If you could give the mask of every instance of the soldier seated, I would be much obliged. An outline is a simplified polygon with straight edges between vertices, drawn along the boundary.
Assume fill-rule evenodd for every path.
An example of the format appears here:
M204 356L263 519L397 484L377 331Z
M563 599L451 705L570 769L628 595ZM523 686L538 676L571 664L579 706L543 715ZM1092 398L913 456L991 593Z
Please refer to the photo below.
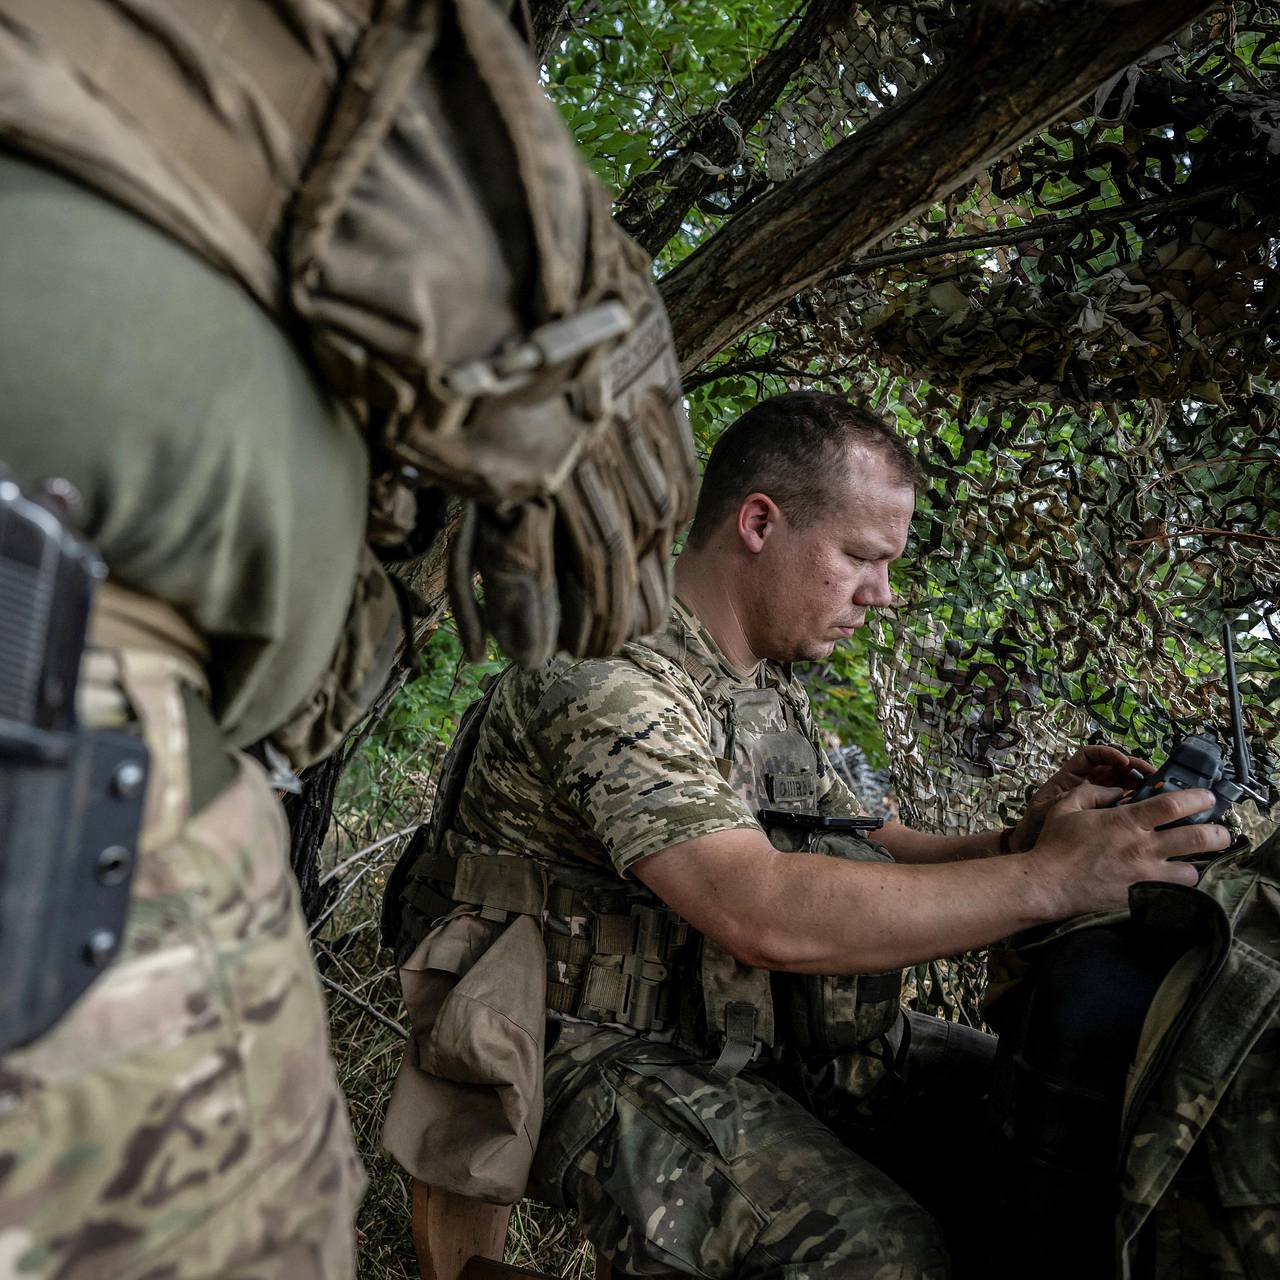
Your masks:
M576 1212L589 1239L624 1271L730 1276L933 1277L978 1270L971 1232L984 1182L974 1165L995 1040L976 1031L900 1010L901 968L977 947L1037 923L1122 905L1135 881L1195 882L1195 870L1168 858L1227 845L1223 827L1156 828L1211 803L1208 793L1186 792L1110 809L1134 760L1112 747L1084 747L1037 791L1017 827L960 837L931 836L892 822L868 840L857 800L825 761L794 662L824 658L891 597L888 568L905 550L921 469L887 425L840 397L801 391L762 402L723 433L708 462L695 521L675 571L676 598L667 629L609 659L555 660L533 671L507 670L492 689L454 800L438 805L431 838L395 878L391 921L406 974L431 968L421 949L433 923L452 910L497 924L523 912L540 923L548 960L545 1117L532 1166L531 1193ZM421 1069L420 1046L411 1045L388 1122L387 1145L397 1155L423 1150L409 1082Z

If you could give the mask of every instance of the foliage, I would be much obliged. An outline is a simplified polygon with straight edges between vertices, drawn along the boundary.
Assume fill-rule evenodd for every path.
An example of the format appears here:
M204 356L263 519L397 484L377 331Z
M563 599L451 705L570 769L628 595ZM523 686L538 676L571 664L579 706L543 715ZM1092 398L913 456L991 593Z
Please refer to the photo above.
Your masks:
M904 607L869 648L878 701L900 787L916 820L937 828L963 829L1017 805L1024 785L1082 735L1112 736L1157 756L1175 734L1223 720L1225 701L1216 654L1218 621L1231 618L1242 654L1245 705L1259 755L1276 733L1280 618L1280 402L1270 394L1280 342L1274 213L1280 173L1279 23L1271 6L1241 4L1212 15L1104 86L1076 111L856 262L832 264L829 282L797 298L691 376L688 395L700 447L760 395L805 384L859 392L918 441L933 478L902 579ZM965 6L864 4L832 26L779 98L754 121L734 121L742 140L720 196L699 200L659 263L678 259L769 185L785 179L903 95L919 89L950 54ZM816 681L823 715L834 722L866 680L843 653L838 678ZM633 118L666 148L680 126L660 94L633 105ZM621 209L632 208L645 178L618 173ZM719 82L702 78L689 100L704 104ZM596 109L608 99L606 74L593 87ZM855 712L845 732L865 736Z
M418 673L401 689L374 731L357 746L340 782L320 888L330 891L329 902L311 928L319 969L329 993L332 1049L360 1153L371 1181L357 1221L359 1275L384 1280L418 1280L408 1228L410 1212L408 1180L379 1147L382 1120L403 1049L402 1010L397 976L379 945L379 923L385 881L405 845L409 832L429 814L437 769L464 709L478 695L480 681L501 664L494 655L481 664L466 664L456 632L447 624L435 628L420 651ZM513 1232L513 1248L537 1235L549 1252L557 1242L549 1209L526 1208L525 1230ZM578 1242L572 1241L565 1250L566 1260Z
M693 122L707 113L718 113L721 126L744 151L748 144L735 120L719 109L731 86L750 74L756 61L786 34L795 6L775 0L760 4L695 0L675 6L649 0L616 1L591 7L590 15L549 61L544 74L547 88L594 169L612 190L619 193L640 182L678 144ZM692 210L682 235L666 247L659 264L665 268L687 254L717 223L715 207Z
M480 693L481 681L501 668L502 661L493 650L483 663L467 664L456 631L448 624L434 629L418 653L418 673L403 686L379 722L376 732L365 739L353 755L341 782L339 808L375 816L365 833L371 838L390 824L403 825L423 813L423 795L429 792L435 767L452 738L463 711Z

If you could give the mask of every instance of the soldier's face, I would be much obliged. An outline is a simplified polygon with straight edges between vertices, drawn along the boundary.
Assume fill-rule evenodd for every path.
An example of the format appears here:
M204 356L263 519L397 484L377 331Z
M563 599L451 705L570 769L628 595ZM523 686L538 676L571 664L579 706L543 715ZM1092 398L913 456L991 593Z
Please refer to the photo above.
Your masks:
M888 577L889 565L904 552L916 497L879 456L856 450L852 458L842 497L811 525L797 529L783 519L767 540L761 568L772 589L758 614L764 629L755 652L778 661L820 660L829 656L836 644L863 624L868 609L888 605L892 598Z

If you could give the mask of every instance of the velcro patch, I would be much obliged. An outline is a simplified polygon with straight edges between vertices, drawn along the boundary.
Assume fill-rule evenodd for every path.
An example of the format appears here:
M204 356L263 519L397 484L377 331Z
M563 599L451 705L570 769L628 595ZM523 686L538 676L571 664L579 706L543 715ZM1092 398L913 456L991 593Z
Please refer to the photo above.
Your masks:
M816 780L814 774L806 773L772 773L767 775L766 782L770 799L775 803L794 803L816 799Z

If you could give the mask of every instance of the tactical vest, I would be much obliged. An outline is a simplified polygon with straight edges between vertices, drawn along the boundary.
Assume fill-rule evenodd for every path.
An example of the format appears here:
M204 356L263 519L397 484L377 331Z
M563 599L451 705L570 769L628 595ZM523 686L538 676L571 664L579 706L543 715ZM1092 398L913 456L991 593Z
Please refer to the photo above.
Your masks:
M645 313L639 329L654 329L655 297L645 256L611 223L609 195L591 176L538 82L536 70L510 23L493 0L316 0L307 4L241 0L0 0L0 143L69 173L150 221L229 274L292 327L299 321L324 377L374 439L371 540L388 547L408 540L420 523L414 495L424 474L443 474L452 487L486 501L520 502L557 487L588 437L598 351L610 347ZM542 415L536 445L459 429L476 408L498 400L525 413L583 380L580 416ZM644 342L670 344L664 320Z
M671 1039L701 1056L716 1056L716 1072L727 1079L753 1060L792 1047L811 1060L823 1060L883 1037L899 1018L900 972L840 977L775 973L747 966L692 928L639 883L597 867L541 866L532 859L471 840L453 828L454 815L490 693L470 711L449 753L431 822L419 832L388 882L383 940L403 954L430 921L423 915L405 931L401 890L410 874L433 882L439 894L431 910L437 917L466 902L497 921L512 913L541 914L548 957L548 1007L566 1017L619 1025L644 1035ZM667 680L673 663L693 679L707 709L709 737L720 771L751 811L769 810L801 819L818 816L818 783L828 764L805 728L804 692L787 681L744 690L690 651L687 634L678 629L625 648L627 659ZM862 860L892 860L887 851L856 834L808 829L778 816L766 830L775 849Z
M513 655L554 647L557 621L570 631L560 641L575 652L612 652L638 616L661 616L668 588L661 571L674 529L686 516L696 475L670 332L645 256L612 221L609 195L584 164L511 24L491 0L0 0L0 145L61 170L159 227L236 280L309 350L319 374L368 437L371 463L368 539L384 558L426 553L445 523L445 491L502 514L495 530L469 510L469 539L455 538L454 610L473 640L482 626L469 586L477 564L487 577L488 623ZM396 609L379 563L368 557L335 666L342 689L319 688L277 739L300 765L326 752L364 712ZM569 563L587 598L561 591L585 617L563 618L546 596L551 557ZM525 539L512 565L502 557L517 533ZM526 614L538 623L523 641L520 625Z

